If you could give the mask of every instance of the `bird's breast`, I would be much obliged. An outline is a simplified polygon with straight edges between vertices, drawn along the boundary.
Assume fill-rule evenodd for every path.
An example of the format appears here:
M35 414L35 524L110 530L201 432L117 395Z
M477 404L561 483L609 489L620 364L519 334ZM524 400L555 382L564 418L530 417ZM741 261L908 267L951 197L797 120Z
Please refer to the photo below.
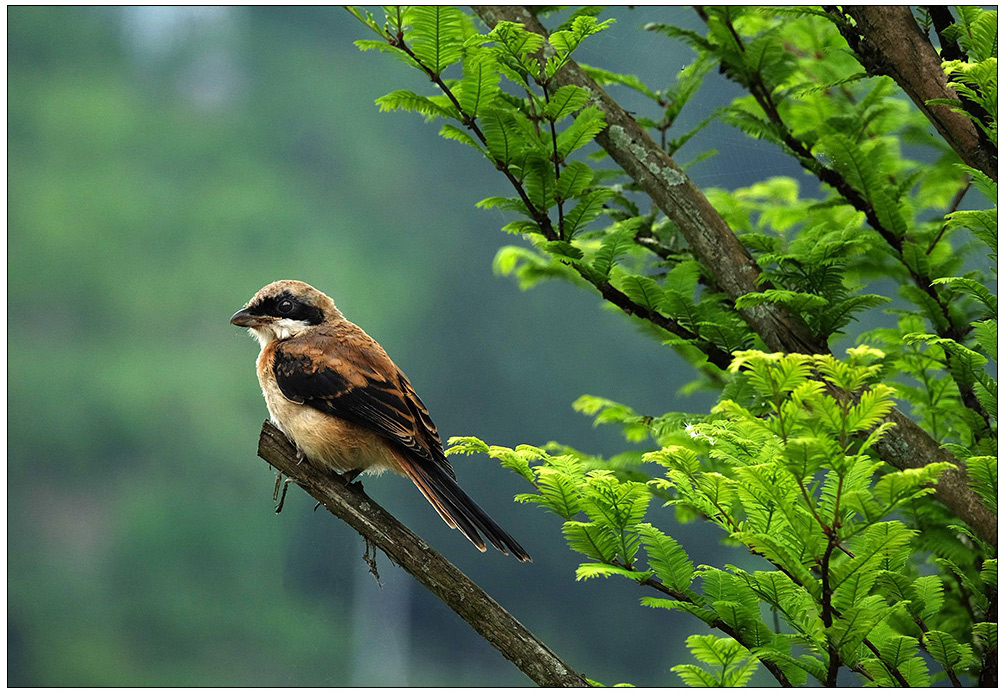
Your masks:
M271 420L312 462L341 472L358 469L373 473L379 473L389 470L404 475L395 446L380 434L348 421L322 412L308 405L295 402L286 398L279 387L274 374L274 343L263 348L258 360L258 378Z

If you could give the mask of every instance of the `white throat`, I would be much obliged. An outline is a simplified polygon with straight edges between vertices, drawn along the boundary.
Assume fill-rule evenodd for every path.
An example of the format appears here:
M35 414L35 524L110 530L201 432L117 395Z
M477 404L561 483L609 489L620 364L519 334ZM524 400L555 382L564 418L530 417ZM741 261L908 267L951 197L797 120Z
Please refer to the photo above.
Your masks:
M285 318L281 318L267 325L256 327L248 328L248 332L259 342L262 348L274 341L287 339L294 337L310 327L310 325L302 321Z

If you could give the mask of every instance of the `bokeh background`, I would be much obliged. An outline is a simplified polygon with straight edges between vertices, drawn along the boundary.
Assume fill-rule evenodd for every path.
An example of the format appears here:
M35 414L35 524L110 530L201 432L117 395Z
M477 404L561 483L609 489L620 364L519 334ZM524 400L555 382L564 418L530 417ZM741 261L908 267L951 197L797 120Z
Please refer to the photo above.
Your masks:
M499 230L510 218L473 207L484 196L510 194L502 177L467 147L438 138L437 128L408 113L379 114L374 99L398 87L431 93L428 81L398 62L353 47L368 32L341 8L106 8L10 7L8 11L8 684L35 686L173 686L527 685L531 682L442 604L380 555L381 586L367 573L359 536L293 487L282 515L272 513L273 474L254 452L265 409L253 372L257 345L227 320L260 286L280 278L304 279L332 296L346 315L381 342L422 394L444 436L470 434L503 446L556 440L604 456L629 448L614 429L595 428L570 405L582 393L606 396L648 413L707 410L711 396L681 397L677 390L693 376L684 362L584 290L552 282L525 293L490 269L498 246L521 242ZM369 478L366 490L467 573L572 665L598 681L679 685L667 668L688 660L682 638L701 626L689 616L642 608L638 588L615 579L574 582L577 558L561 540L558 518L511 500L525 483L484 456L455 460L460 482L535 558L528 566L492 551L482 555L444 524L406 479ZM665 87L692 57L687 48L641 29L649 20L699 27L688 8L614 9L617 25L586 43L579 59ZM801 175L781 154L716 124L683 148L682 163L713 147L720 154L690 170L698 185L734 188L774 175ZM653 506L650 520L683 539L697 564L749 560L675 522L670 512ZM684 130L736 95L735 87L714 74L678 124ZM627 109L658 118L647 103L614 88Z

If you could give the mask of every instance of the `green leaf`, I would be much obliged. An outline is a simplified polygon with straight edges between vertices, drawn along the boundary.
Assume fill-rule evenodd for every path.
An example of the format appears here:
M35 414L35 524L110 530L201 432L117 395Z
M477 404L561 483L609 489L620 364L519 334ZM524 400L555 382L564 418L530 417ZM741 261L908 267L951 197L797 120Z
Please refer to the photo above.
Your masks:
M830 584L836 591L842 583L858 573L871 572L887 568L888 561L906 548L917 533L896 521L873 523L864 531L861 545L854 550L854 558L847 563L833 567L831 572Z
M997 323L995 319L988 319L990 320L978 321L972 323L977 343L982 349L985 356L996 362L998 352L997 329Z
M592 185L594 177L592 170L585 164L581 162L571 162L566 166L558 180L555 194L555 198L563 201L577 197Z
M550 34L549 41L551 45L559 54L570 55L582 42L586 38L607 28L616 21L611 19L599 23L594 16L581 15L574 18L570 29L554 31Z
M476 203L476 207L483 209L502 209L515 212L528 216L529 214L524 202L519 198L495 196L491 196Z
M907 268L913 271L920 277L928 277L931 271L930 260L925 248L917 243L909 241L904 241L902 247L902 258Z
M640 536L647 555L649 564L663 584L676 591L682 593L688 590L693 580L694 567L684 549L675 540L648 523L642 523L637 526L637 531Z
M751 292L738 297L735 302L736 308L741 309L766 303L775 303L789 306L798 312L826 307L828 303L825 298L811 294L779 289L771 289L763 292Z
M895 406L892 397L894 390L886 385L879 383L873 386L861 395L858 402L847 413L845 423L846 431L851 433L861 431L866 431L877 425L891 410Z
M947 558L941 557L935 557L932 561L942 569L957 578L960 582L972 595L973 600L983 609L988 608L988 602L983 593L984 587L978 579L974 579L956 564Z
M525 456L521 456L514 452L509 455L500 454L497 450L492 450L490 452L493 457L499 460L502 466L515 472L531 483L536 483L536 476L530 467L529 462ZM494 449L498 447L492 447Z
M570 238L581 230L600 215L603 211L604 205L613 195L612 190L601 188L585 194L571 211L565 213L565 220L564 232L566 238Z
M554 195L556 191L556 181L554 168L551 162L541 159L534 159L529 165L524 179L526 193L530 200L537 209L545 211L555 204Z
M467 145L475 149L483 154L485 153L482 147L470 136L468 132L457 127L451 124L447 123L440 128L439 135L446 139L457 141Z
M637 77L633 75L627 75L614 73L598 67L590 66L579 62L579 65L598 85L603 87L615 84L628 87L637 91L651 99L657 101L658 96Z
M909 468L884 474L873 487L872 493L875 500L882 504L886 513L908 501L933 492L926 486L934 484L943 472L954 467L951 463L931 463L921 468Z
M717 619L716 614L712 611L699 606L690 602L647 596L640 598L640 604L644 606L659 609L665 609L669 610L676 609L692 614L711 626Z
M950 285L952 289L957 290L974 298L986 306L992 316L995 316L998 312L998 302L997 298L993 292L979 282L968 278L960 277L944 277L931 280L931 284L937 285L942 284Z
M936 630L930 630L924 635L923 640L927 650L932 657L945 668L953 670L963 669L975 663L971 647L967 644L961 644L951 635L945 632Z
M601 245L594 258L592 267L599 277L608 279L612 270L616 266L618 259L627 253L634 245L634 231L630 228L622 228L607 234L603 237Z
M604 114L596 107L592 106L582 110L570 126L557 135L557 148L559 157L563 160L574 151L590 143L598 133L602 131L606 126Z
M510 164L527 150L539 145L539 141L533 142L524 132L524 128L519 122L519 118L525 118L521 114L517 116L509 112L494 108L484 110L480 118L481 128L485 136L488 150L498 161L504 164Z
M982 645L986 651L993 651L997 649L997 623L993 622L984 622L973 625L973 635Z
M621 567L606 564L588 563L583 563L576 569L576 581L599 577L607 577L615 575L623 576L635 581L643 582L651 577L651 572L637 571L628 570Z
M445 452L446 456L457 454L469 455L476 453L488 453L489 447L485 442L474 436L454 436L449 438L447 443L450 447Z
M537 235L542 236L542 231L539 226L535 222L528 220L518 220L502 226L502 231L513 234L520 235L526 235L530 236ZM508 274L504 272L500 274Z
M526 76L530 74L537 75L539 68L533 55L540 49L543 43L543 37L539 34L527 30L520 24L507 21L499 21L488 35L488 40L495 42L495 52L499 62L499 69L515 83L528 87Z
M743 659L748 656L748 650L732 638L723 638L712 635L693 634L686 639L686 644L695 657L703 663L727 668L738 660Z
M914 603L909 604L909 611L925 621L930 620L938 614L944 602L944 587L940 576L932 575L918 577L913 581L912 586Z
M984 563L983 567L979 574L981 580L988 586L996 587L998 578L997 561L996 559L987 559Z
M577 247L571 243L566 241L545 241L534 244L542 250L544 250L557 259L563 261L573 264L582 259L583 255L582 251Z
M945 217L948 221L948 230L960 227L968 228L976 237L990 248L993 259L998 251L998 211L994 208L989 210L964 210L953 212Z
M499 75L496 71L497 65L493 55L488 50L480 50L471 54L464 62L463 77L461 81L458 100L463 111L470 118L477 118L483 111L492 106L498 94Z
M888 668L895 668L910 686L929 686L929 675L925 662L917 654L919 646L916 638L894 634L887 637L876 636L878 629L870 637L879 650L880 659L866 659L860 662L876 679L879 686L900 686L900 682L894 678Z
M720 687L724 685L713 675L705 671L698 666L690 664L680 664L669 669L678 675L687 686L694 687Z
M856 649L878 623L893 609L885 604L883 597L876 595L872 595L845 610L840 617L834 619L832 626L827 629L831 645L837 649L843 661L851 664L856 662L857 658L855 653Z
M610 564L618 554L619 546L617 539L595 523L569 520L564 523L562 530L568 544L571 549L598 561L604 564Z
M548 467L542 467L537 470L539 495L539 503L566 520L574 518L582 509L580 481L569 472Z
M455 6L421 5L408 8L411 30L410 38L412 50L420 62L438 76L450 65L460 61L462 57L462 47L464 39L463 28L464 14Z
M694 49L697 53L709 52L714 52L716 47L712 44L702 35L694 31L663 23L647 23L643 28L647 31L651 31L663 34L671 38L678 39L686 43Z
M833 133L820 138L815 148L817 155L827 158L833 168L841 174L846 180L873 208L882 226L896 237L901 238L907 229L897 202L897 198L887 192L881 176L884 168L882 143L878 143L866 150L843 133Z
M381 112L402 110L420 113L429 120L439 117L452 117L451 113L428 98L407 90L396 90L386 95L378 98L374 101L379 107Z
M544 110L544 115L553 122L559 122L569 115L583 108L589 100L589 93L585 88L574 85L567 85L560 88L551 96Z
M650 310L656 311L664 298L664 293L660 286L651 278L639 275L632 275L626 274L621 276L614 282L614 286L622 291L635 303Z
M998 465L996 456L975 456L967 459L969 483L987 505L994 514L997 510L998 484Z

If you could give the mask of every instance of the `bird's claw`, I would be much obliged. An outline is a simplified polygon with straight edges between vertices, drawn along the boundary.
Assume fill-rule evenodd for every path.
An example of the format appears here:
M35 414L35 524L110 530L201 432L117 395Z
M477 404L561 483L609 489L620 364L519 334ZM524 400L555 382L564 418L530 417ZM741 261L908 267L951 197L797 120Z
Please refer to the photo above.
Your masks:
M360 491L365 491L361 482L355 482L356 478L364 471L360 468L356 468L342 473L341 475L346 485L356 485Z
M276 514L281 513L287 493L288 487L290 483L299 483L296 479L288 476L283 483L282 479L285 475L279 470L277 473L275 485L273 493L273 501L277 501L275 512ZM281 489L281 497L280 494L280 487Z

